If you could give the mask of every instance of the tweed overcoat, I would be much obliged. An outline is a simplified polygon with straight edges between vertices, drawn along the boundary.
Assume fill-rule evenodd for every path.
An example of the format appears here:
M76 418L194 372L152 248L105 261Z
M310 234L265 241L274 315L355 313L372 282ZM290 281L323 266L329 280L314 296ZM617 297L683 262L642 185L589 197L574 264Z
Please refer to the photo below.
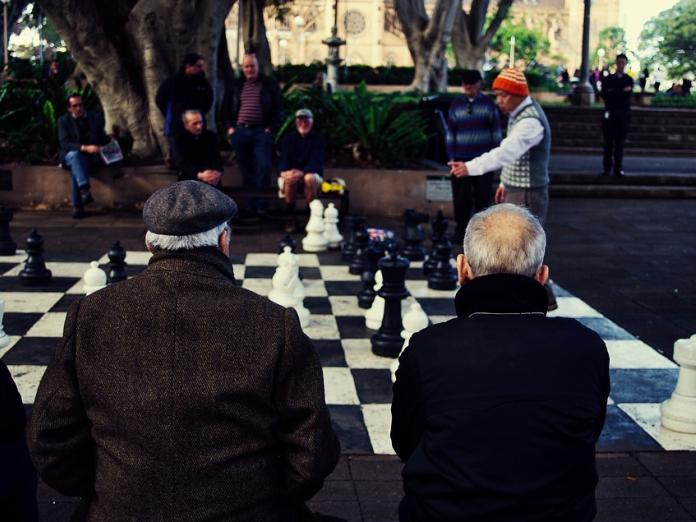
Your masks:
M67 312L63 339L39 386L27 437L33 461L44 481L63 494L84 497L88 520L198 521L203 520L293 520L295 511L320 488L338 460L339 448L324 400L323 378L317 353L300 328L296 313L235 285L231 262L218 249L206 248L189 251L155 253L144 273L76 301Z

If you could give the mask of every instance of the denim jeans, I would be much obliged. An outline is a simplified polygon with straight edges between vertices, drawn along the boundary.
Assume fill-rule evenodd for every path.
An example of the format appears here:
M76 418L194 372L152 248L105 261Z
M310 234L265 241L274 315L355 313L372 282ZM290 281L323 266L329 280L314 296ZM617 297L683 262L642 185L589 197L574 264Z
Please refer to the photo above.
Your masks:
M89 174L92 169L100 163L98 156L77 151L70 151L65 156L65 164L68 168L72 178L72 202L75 207L81 205L81 198L79 190L82 186L89 185Z
M244 182L244 187L258 189L269 187L271 180L273 135L262 128L249 128L237 126L231 137L231 144L236 152L237 160ZM258 210L268 202L257 200L251 200L250 204L251 210Z

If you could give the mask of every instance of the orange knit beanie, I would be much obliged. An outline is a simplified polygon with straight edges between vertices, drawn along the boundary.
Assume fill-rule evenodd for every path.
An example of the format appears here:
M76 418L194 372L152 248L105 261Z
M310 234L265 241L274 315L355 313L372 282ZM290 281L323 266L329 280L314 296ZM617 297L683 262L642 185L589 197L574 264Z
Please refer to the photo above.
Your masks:
M528 96L529 94L528 85L524 75L521 71L513 68L504 68L501 72L495 79L492 86L493 90L501 90L517 96Z

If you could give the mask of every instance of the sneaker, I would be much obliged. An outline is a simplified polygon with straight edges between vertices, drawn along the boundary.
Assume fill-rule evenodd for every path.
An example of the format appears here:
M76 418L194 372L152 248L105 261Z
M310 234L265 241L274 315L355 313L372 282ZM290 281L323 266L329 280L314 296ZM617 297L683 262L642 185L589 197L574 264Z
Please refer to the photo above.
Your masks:
M93 202L94 201L89 188L88 186L84 186L80 188L80 194L82 205L86 205Z
M82 219L86 217L87 215L83 207L81 206L74 206L72 212L72 217L75 219Z

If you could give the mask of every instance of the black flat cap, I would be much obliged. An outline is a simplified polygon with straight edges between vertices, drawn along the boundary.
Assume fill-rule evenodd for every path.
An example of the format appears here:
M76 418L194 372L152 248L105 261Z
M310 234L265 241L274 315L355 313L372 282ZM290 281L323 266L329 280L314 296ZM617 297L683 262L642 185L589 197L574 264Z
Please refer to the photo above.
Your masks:
M470 85L482 80L482 76L479 70L471 69L467 69L462 71L462 83Z
M157 191L148 198L143 209L143 220L148 230L159 234L180 236L194 234L207 231L227 221L236 215L238 208L234 201L222 192L206 183L192 180L178 182Z

